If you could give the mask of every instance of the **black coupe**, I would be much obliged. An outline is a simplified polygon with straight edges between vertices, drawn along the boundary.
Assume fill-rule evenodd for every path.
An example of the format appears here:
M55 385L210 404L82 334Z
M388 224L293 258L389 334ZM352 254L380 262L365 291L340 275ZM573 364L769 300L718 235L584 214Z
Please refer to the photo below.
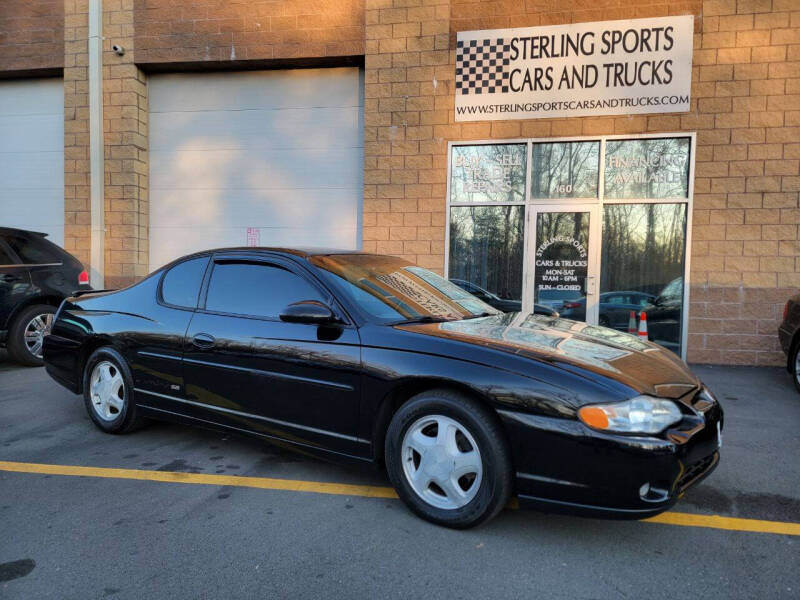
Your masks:
M717 466L723 414L718 401L673 353L624 333L559 318L499 312L440 276L398 258L361 253L242 248L208 251L181 258L125 290L72 297L61 305L43 351L48 373L72 391L83 394L89 415L97 426L110 434L131 431L147 418L170 419L249 434L327 456L383 465L403 502L424 519L452 527L470 527L493 517L515 493L521 502L547 509L613 517L642 518L663 511Z

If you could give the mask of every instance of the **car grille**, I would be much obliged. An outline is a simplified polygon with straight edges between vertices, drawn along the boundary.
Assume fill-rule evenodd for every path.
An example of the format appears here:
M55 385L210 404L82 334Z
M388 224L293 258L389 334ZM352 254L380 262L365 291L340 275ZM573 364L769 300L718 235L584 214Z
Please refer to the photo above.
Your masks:
M683 492L699 478L706 474L709 470L715 466L719 458L718 452L716 452L694 463L688 467L678 481L676 487L679 493Z

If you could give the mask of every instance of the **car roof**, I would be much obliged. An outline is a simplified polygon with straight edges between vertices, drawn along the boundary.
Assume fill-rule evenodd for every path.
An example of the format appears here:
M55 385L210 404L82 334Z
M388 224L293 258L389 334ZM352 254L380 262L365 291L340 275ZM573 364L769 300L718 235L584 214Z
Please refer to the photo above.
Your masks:
M318 248L304 248L300 247L296 248L276 247L252 246L246 246L244 247L234 247L212 248L192 253L176 258L165 266L172 265L194 257L208 255L214 253L256 253L267 252L277 254L289 255L306 259L316 256L345 255L353 255L380 256L374 253L348 249Z
M47 237L48 235L47 233L8 227L0 226L0 233L9 233L29 235L34 235L43 237Z
M262 252L283 253L303 257L344 254L356 255L363 254L375 254L356 250L330 248L311 248L301 247L293 248L281 247L248 246L244 247L230 247L211 249L203 251L202 253L211 252Z

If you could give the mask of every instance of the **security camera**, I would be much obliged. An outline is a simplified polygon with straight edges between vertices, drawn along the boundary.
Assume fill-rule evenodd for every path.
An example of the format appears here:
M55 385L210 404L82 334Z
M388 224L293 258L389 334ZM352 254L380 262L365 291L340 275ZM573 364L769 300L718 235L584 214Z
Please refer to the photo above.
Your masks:
M115 54L119 56L123 56L125 54L125 50L122 46L116 45L112 45L112 49Z

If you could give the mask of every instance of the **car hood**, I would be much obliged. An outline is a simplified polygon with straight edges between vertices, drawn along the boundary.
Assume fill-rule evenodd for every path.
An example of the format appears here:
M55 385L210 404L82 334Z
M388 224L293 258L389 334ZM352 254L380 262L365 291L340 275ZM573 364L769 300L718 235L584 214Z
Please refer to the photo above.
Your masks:
M460 341L553 364L574 372L589 371L614 379L642 393L660 397L679 398L698 386L700 382L674 353L651 342L641 341L637 337L608 328L590 325L568 319L512 313L481 318L432 324L413 324L398 326L398 328L426 335Z

